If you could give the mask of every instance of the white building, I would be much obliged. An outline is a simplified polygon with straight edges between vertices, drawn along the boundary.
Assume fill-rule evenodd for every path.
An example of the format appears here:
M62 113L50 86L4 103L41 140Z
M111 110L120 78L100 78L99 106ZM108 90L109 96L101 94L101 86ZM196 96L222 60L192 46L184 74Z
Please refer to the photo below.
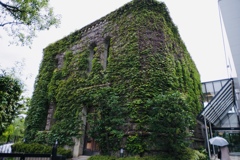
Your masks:
M203 97L203 102L205 107L199 115L198 120L202 122L204 126L205 130L206 142L212 137L218 135L224 135L230 141L233 137L240 136L240 114L239 116L240 108L240 97L239 93L240 89L240 28L240 0L218 0L220 17L221 22L223 42L224 42L226 59L228 69L229 79L218 80L209 82L202 83ZM240 140L237 142L228 142L230 143L229 147L231 152L240 152ZM206 146L209 150L210 155L210 148L214 153L212 146L207 143ZM227 52L227 48L229 48L229 52Z

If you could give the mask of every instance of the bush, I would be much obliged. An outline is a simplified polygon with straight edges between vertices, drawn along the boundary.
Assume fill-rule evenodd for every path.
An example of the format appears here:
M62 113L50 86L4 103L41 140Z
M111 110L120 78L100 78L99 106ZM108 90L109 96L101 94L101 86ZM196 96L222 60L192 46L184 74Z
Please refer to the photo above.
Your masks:
M108 156L97 155L95 156L90 157L88 160L177 160L175 159L182 160L207 160L207 155L202 152L189 148L185 148L187 149L183 149L182 153L176 157L175 157L169 153L162 153L158 155L154 156L147 156L141 157L137 156L127 157L119 158Z
M116 160L117 158L110 156L96 155L95 156L91 156L88 160Z
M176 159L166 156L149 156L141 157L137 156L129 157L117 158L115 157L107 156L95 155L97 156L93 156L88 159L89 160L174 160Z
M15 153L24 153L41 154L51 154L52 152L52 146L51 146L35 143L28 144L24 143L16 143L11 146L12 148L12 152ZM72 157L72 153L71 150L68 150L61 147L58 147L57 150L57 154L60 155L67 157L65 158L70 158Z
M207 160L207 158L206 154L203 153L197 150L192 149L190 148L186 148L182 155L182 156L181 160Z

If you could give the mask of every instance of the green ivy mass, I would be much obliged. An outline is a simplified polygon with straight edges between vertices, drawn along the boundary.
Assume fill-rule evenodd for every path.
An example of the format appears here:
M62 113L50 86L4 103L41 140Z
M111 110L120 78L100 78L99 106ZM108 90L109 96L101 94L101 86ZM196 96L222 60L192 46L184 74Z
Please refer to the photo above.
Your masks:
M61 145L74 145L72 137L81 137L85 131L84 124L82 120L84 107L88 111L87 120L90 127L87 131L88 135L98 143L102 154L110 154L122 147L126 148L129 154L142 154L151 148L153 142L153 137L161 139L167 139L165 130L168 126L164 122L170 123L175 114L181 122L171 124L176 127L168 131L169 135L176 137L179 143L187 138L186 128L193 128L196 116L202 107L200 100L201 96L201 85L199 73L178 32L177 28L174 24L164 3L153 0L134 0L117 10L45 48L44 55L36 82L31 104L26 121L26 130L25 137L28 142L34 141L36 134L40 131L45 130L46 120L50 104L54 104L55 108L54 117L54 122L49 133L48 143L52 143L57 139ZM105 70L103 65L104 61L102 55L106 50L104 43L105 37L109 37L108 55L106 60L107 66ZM176 143L168 141L166 143L172 143L167 150L176 150ZM95 52L91 61L92 67L90 71L89 56L91 52ZM56 58L62 55L64 60ZM161 148L162 143L155 148ZM183 142L181 147L186 146Z

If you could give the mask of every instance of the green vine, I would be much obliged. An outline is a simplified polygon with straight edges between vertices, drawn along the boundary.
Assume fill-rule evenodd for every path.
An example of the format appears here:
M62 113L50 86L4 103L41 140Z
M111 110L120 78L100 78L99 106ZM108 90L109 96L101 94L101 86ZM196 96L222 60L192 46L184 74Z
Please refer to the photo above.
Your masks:
M54 115L55 122L51 128L49 135L50 139L58 139L61 144L73 145L72 137L79 137L83 136L85 127L82 119L84 116L82 111L86 109L88 113L87 120L89 127L86 134L98 143L102 154L111 154L122 148L126 147L129 154L142 154L151 147L151 138L148 134L152 132L164 133L165 125L161 120L166 118L166 122L170 122L171 118L184 116L180 120L179 126L173 130L169 131L172 135L176 135L172 132L182 133L178 140L184 146L183 142L188 136L183 128L188 127L194 127L195 117L201 108L200 97L201 94L200 77L196 67L179 35L177 28L172 22L165 4L152 0L133 0L133 1L104 17L78 31L47 47L44 51L44 56L36 82L30 110L26 122L27 127L25 136L30 143L38 131L44 130L47 115L48 107L52 102L56 108ZM92 60L89 58L90 52L89 46L93 44L93 40L87 35L83 36L91 25L96 25L101 22L106 22L101 29L102 36L111 35L107 61L107 69L103 68L101 55L105 50L102 40L93 39L97 46L93 48L94 54ZM56 56L60 54L64 55L63 64L59 66L60 60L56 60ZM155 100L162 96L168 96L178 94L175 98L170 96L167 100ZM159 128L155 132L152 126L154 122L158 122ZM159 138L166 138L165 134L161 135L152 134ZM152 112L153 107L159 107L157 112ZM91 61L91 72L89 72L89 61ZM79 45L79 49L71 49ZM173 105L169 105L170 111L167 107L168 103ZM161 116L162 109L165 111ZM180 98L184 96L184 100ZM177 147L173 145L172 148Z

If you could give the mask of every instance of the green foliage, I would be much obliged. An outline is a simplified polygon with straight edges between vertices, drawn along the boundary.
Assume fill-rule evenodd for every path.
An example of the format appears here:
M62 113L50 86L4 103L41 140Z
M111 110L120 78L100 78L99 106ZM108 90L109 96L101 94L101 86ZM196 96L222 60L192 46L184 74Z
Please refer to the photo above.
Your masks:
M25 127L24 129L24 123L25 121L23 117L19 117L21 118L16 118L13 123L13 125L12 123L14 129L13 130L13 134L9 136L11 136L11 141L15 142L22 141L23 141L24 131Z
M49 29L52 25L58 26L60 17L59 15L54 15L53 10L48 4L50 3L46 0L36 0L26 1L14 0L10 0L6 3L0 1L0 8L2 16L0 18L1 22L0 23L0 27L1 27L6 30L9 36L13 36L12 37L17 40L11 42L17 44L26 45L30 45L32 41L32 39L36 36L35 33L36 31L40 31Z
M11 126L10 124L2 134L0 137L0 143L3 144L7 142L11 134L12 136L13 132L14 128L13 130L13 126L11 123Z
M60 144L73 145L72 137L81 137L87 127L86 136L97 143L102 154L112 155L121 148L125 148L129 155L143 154L152 149L162 149L166 151L174 151L172 157L175 158L177 154L184 150L189 142L187 129L194 126L195 117L201 108L200 97L201 93L200 77L195 65L186 49L175 26L170 17L165 4L156 1L134 0L116 11L93 23L93 25L103 21L107 23L102 26L103 33L96 34L111 35L106 69L103 69L101 56L104 51L104 46L103 42L97 42L97 46L93 48L94 52L92 61L89 57L90 51L89 47L97 38L91 39L85 31L92 26L88 26L68 36L44 49L44 56L36 82L31 104L26 121L26 132L25 136L27 141L34 141L51 144L50 140L58 140ZM55 122L49 133L39 132L44 130L47 114L50 104L54 105L55 109L54 118ZM85 117L87 121L87 126L82 122Z
M139 155L143 154L146 149L146 145L143 140L144 138L138 135L132 135L132 136L130 135L127 139L126 148L127 152L133 155Z
M92 156L87 160L116 160L116 158L111 156L106 156L98 155L94 155L96 156Z
M93 94L91 95L94 97L92 103L94 107L95 108L91 108L95 111L89 113L87 118L90 126L89 132L88 133L90 137L94 138L94 139L99 145L102 151L101 153L104 154L109 154L113 151L118 151L120 146L121 146L121 141L124 135L123 129L125 121L125 116L127 112L124 107L122 107L118 96L114 95L113 91L112 93L110 87L108 88L109 87L100 89Z
M34 138L33 143L44 144L54 144L54 142L52 143L49 142L49 133L51 132L43 131L41 132L37 132L35 139Z
M4 73L0 73L0 135L2 135L2 134L6 128L10 125L16 116L20 114L21 110L25 107L22 95L21 95L23 91L23 85L20 80L15 77L12 76L7 74L8 73L2 72Z
M229 147L228 145L230 152L239 152L240 150L240 133L231 133L223 132L222 136L221 134L222 133L216 132L215 131L214 136L221 136L224 138L229 142Z
M174 154L177 156L189 145L189 141L186 140L191 136L187 130L189 128L194 125L194 116L191 112L191 107L186 99L186 96L178 92L170 92L163 95L159 95L155 97L150 101L148 102L152 109L149 119L149 130L152 132L151 137L151 141L154 146L161 149Z
M151 156L145 156L141 157L137 156L129 157L118 158L120 157L104 156L98 155L92 156L88 159L91 160L177 160L175 159L184 160L207 160L207 156L203 153L199 152L199 151L188 148L186 148L178 157L174 157L170 154L162 153L157 154L159 155Z
M23 153L40 154L52 154L52 146L42 145L44 144L33 143L29 144L23 143L16 143L11 146L12 148L12 152L15 153ZM62 155L66 157L67 158L71 158L72 156L71 150L67 150L61 147L58 147L57 149L57 153L58 155Z
M12 142L16 142L21 141L23 140L24 126L24 118L20 117L16 117L18 118L15 118L13 122L11 123L13 124L10 124L0 137L0 142L4 142L5 143L10 141Z
M194 150L190 148L186 148L182 153L179 158L179 159L184 160L205 160L209 159L207 158L207 154L206 154L203 152L197 151L199 150Z
M26 142L30 142L29 141L34 139L35 134L40 130L44 130L45 128L45 123L47 115L47 110L50 103L51 102L47 95L48 91L48 84L50 81L53 74L54 69L56 66L55 60L54 59L54 55L50 56L51 57L46 56L44 57L40 68L42 69L41 72L36 79L37 83L37 85L35 86L33 95L31 99L30 106L28 109L27 114L28 115L26 118L25 122L26 130L31 132L26 132L25 134L25 138Z

